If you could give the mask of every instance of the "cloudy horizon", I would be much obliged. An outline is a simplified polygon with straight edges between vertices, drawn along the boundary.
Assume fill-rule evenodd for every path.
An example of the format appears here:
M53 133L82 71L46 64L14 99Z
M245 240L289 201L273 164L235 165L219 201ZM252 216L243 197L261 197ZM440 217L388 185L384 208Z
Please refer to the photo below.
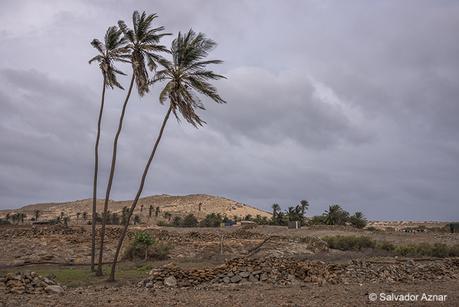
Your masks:
M213 194L268 210L273 203L279 203L284 209L306 198L311 203L310 214L319 214L336 202L350 212L361 211L372 220L459 220L457 188L459 177L459 42L456 37L459 26L459 1L288 1L181 1L116 1L56 1L7 0L0 3L2 45L0 51L0 209L15 208L32 203L66 201L89 198L92 194L93 151L102 80L98 66L87 61L97 53L89 43L93 38L102 38L107 28L122 19L130 25L133 10L159 14L155 24L174 34L193 28L219 43L209 58L223 60L224 64L211 67L228 78L214 83L227 104L217 105L203 99L207 110L198 112L208 124L197 130L184 121L170 120L149 174L142 196L158 194ZM116 171L111 199L133 199L144 166L166 110L158 101L158 84L142 99L134 92L128 105L125 123L120 139ZM101 137L98 199L104 195L114 134L125 90L107 90ZM126 86L130 76L130 67L118 65L128 76L119 79ZM171 37L162 41L170 45Z

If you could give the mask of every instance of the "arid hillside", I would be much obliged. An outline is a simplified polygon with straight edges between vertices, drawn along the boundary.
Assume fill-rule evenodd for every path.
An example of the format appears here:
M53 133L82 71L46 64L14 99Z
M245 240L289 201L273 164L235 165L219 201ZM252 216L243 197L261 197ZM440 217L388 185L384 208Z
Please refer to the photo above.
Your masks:
M196 194L181 196L175 196L163 194L141 198L134 213L144 217L148 217L150 205L155 209L159 206L161 214L168 212L173 215L182 216L192 213L199 219L203 218L210 213L218 213L225 215L229 218L233 218L234 216L243 217L250 214L254 217L257 215L271 217L271 213L240 203L236 201L216 196L201 194ZM73 222L78 218L81 219L84 212L89 216L91 212L92 199L85 199L69 202L31 204L18 209L6 210L0 211L0 218L5 216L8 213L13 214L17 212L26 213L27 220L34 216L35 209L40 211L39 219L44 220L54 218L63 212L65 216L69 216ZM121 212L124 207L130 207L132 201L116 201L110 200L109 205L110 212ZM97 210L100 214L103 210L103 200L98 200Z

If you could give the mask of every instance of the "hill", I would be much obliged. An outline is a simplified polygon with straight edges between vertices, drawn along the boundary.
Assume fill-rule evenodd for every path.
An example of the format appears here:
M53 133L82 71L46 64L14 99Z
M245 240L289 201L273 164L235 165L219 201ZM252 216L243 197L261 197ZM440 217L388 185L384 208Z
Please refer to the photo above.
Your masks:
M240 218L250 214L255 217L257 215L271 217L271 213L259 209L236 201L221 197L202 194L196 194L180 196L176 196L163 194L163 195L148 196L140 199L134 214L139 214L143 221L148 220L150 206L160 208L161 216L166 212L170 213L174 216L184 216L190 213L194 214L199 219L204 218L207 214L214 213L218 213L229 218L236 216ZM92 199L84 199L69 202L53 203L43 203L27 205L21 208L12 210L2 210L0 213L0 218L5 216L8 213L13 214L17 212L21 212L27 215L27 220L34 216L34 210L40 210L40 220L52 219L58 216L63 212L64 216L69 216L71 220L82 219L83 212L87 212L88 220L91 212L92 203ZM123 207L130 207L132 201L119 201L109 200L109 211L118 213L122 212ZM97 200L97 210L100 214L103 210L103 200Z

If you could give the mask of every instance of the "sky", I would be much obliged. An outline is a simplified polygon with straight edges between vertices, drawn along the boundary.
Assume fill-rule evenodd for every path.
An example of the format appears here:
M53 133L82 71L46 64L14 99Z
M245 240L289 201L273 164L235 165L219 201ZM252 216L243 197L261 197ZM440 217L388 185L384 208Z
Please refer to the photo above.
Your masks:
M130 24L133 10L159 14L154 23L175 35L161 41L168 46L177 32L191 29L204 33L219 44L208 58L224 60L224 64L212 66L213 70L228 77L214 83L227 104L219 105L203 98L207 110L198 112L208 124L198 130L184 121L170 120L149 173L143 195L164 194L213 194L269 210L273 203L279 203L284 209L306 198L311 205L309 214L320 214L332 204L339 204L350 212L361 211L372 220L459 220L459 39L459 2L446 0L418 1L333 1L325 0L295 1L219 1L189 0L185 1L31 0L1 0L0 5L0 147L0 208L15 208L32 203L92 198L93 154L102 81L98 66L87 61L97 53L89 43L94 38L102 39L106 29L121 19ZM133 199L167 107L159 104L158 95L162 85L158 84L143 98L134 93L128 105L125 123L120 139L116 171L111 199ZM99 196L104 195L111 156L113 138L126 91L107 90L102 127ZM130 66L117 65L128 75L119 79L126 87L131 73Z

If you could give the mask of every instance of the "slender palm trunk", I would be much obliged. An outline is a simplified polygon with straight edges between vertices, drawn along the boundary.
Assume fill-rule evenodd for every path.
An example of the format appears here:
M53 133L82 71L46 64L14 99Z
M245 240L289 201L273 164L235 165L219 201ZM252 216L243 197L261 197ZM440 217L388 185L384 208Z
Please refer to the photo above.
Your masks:
M160 131L153 148L143 173L138 191L129 211L128 212L127 221L125 225L120 238L119 239L114 259L112 265L110 276L108 280L113 282L115 279L115 274L116 266L120 251L125 237L127 233L128 228L130 219L133 214L135 208L137 204L144 187L145 182L147 174L148 174L149 168L154 157L159 144L163 134L165 127L169 117L172 110L172 104L168 110L163 121Z
M120 135L122 128L124 118L127 104L131 93L134 81L134 75L133 73L131 80L129 88L123 106L119 122L118 129L115 136L113 147L112 159L111 166L104 204L104 209L102 217L102 222L100 244L99 256L98 263L98 267L96 273L97 277L102 275L102 266L103 252L106 221L106 217L108 208L108 203L110 195L114 174L115 170L117 150L118 139Z
M92 216L92 232L91 237L92 235L91 252L91 271L94 272L95 270L95 257L96 249L95 251L96 243L96 214L97 210L96 206L97 196L97 190L98 168L98 152L100 136L101 128L101 123L104 106L105 95L106 83L106 78L104 74L103 81L103 87L99 114L97 128L97 133L95 147L95 162L94 166L93 189L93 193ZM38 214L36 219L38 220Z

